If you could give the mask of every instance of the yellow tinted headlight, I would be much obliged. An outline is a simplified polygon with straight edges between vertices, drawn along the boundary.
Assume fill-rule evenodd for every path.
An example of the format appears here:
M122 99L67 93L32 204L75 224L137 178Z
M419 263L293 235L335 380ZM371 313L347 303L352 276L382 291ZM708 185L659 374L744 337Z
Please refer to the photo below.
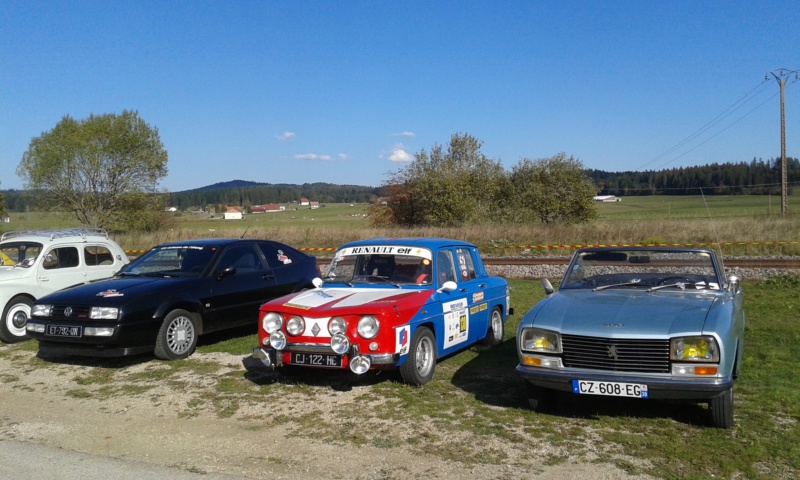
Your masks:
M708 362L719 362L719 351L717 343L713 337L707 336L692 336L690 337L680 337L672 339L670 351L671 355L671 360L675 361Z

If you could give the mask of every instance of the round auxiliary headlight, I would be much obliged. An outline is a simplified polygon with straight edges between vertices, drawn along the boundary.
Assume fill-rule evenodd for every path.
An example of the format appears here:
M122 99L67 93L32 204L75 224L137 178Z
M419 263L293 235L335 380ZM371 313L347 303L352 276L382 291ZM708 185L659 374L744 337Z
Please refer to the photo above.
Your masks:
M269 338L270 343L274 349L279 350L283 350L286 346L287 343L285 334L280 331L271 334Z
M270 334L274 333L280 329L282 325L282 316L275 312L267 312L262 319L262 326L263 330Z
M346 353L349 349L350 343L348 339L345 335L341 334L334 334L331 339L331 347L334 352L338 354L342 354Z
M366 339L370 339L374 338L377 334L379 330L379 324L377 320L374 316L369 315L361 318L358 323L357 330L362 337Z
M286 328L287 332L291 335L295 336L301 334L305 330L305 326L303 318L299 316L293 316L287 321Z
M369 370L371 363L370 358L362 356L358 356L351 359L349 366L352 372L359 375L365 373Z
M347 323L345 319L341 317L335 317L330 320L328 327L329 331L332 335L338 334L342 334L346 333L347 327Z

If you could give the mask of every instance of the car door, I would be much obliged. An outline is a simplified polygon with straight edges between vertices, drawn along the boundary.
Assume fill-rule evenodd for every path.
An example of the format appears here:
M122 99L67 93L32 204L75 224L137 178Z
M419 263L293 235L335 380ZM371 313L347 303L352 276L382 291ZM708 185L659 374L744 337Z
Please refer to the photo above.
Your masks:
M268 270L267 274L274 277L276 285L275 296L276 298L293 292L300 279L300 268L296 266L294 257L292 259L292 252L284 250L266 242L259 242L258 244L267 262Z
M478 276L475 257L478 253L475 249L464 247L455 248L459 289L466 292L469 309L469 342L473 343L484 336L488 330L489 314L487 292L487 282Z
M36 282L39 288L39 296L50 293L71 286L87 282L86 266L82 263L78 247L65 245L48 248L37 263Z
M440 356L448 354L469 344L470 337L474 336L470 316L470 296L467 287L460 285L454 248L440 248L436 254L436 270L437 288L441 289L444 284L450 281L454 282L459 286L453 291L441 291L439 297L442 308L442 324L437 326L436 338L440 348Z
M254 243L230 245L219 254L217 262L210 273L211 277L210 320L205 326L204 331L218 330L251 323L256 326L260 304L275 296L275 279L266 268L264 259ZM235 270L227 274L223 273L230 266Z
M89 244L82 247L86 276L86 280L88 281L111 277L119 270L121 269L123 264L121 260L115 258L113 254L106 245L98 244Z

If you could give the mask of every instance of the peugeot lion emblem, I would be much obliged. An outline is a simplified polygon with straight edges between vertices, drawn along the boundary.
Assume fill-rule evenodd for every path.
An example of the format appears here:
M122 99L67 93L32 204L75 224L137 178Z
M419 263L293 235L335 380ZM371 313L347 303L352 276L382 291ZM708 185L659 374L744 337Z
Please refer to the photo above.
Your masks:
M609 345L608 348L608 356L613 359L616 360L618 359L618 353L616 345Z

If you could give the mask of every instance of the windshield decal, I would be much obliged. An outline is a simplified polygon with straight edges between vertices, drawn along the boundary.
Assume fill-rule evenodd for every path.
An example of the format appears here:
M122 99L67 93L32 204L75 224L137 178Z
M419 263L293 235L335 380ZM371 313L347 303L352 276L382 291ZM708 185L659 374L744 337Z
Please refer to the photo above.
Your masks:
M432 259L432 255L429 249L417 247L399 246L360 246L354 247L343 248L336 253L336 261L346 256L379 254L386 255L403 255L419 257L427 259Z

